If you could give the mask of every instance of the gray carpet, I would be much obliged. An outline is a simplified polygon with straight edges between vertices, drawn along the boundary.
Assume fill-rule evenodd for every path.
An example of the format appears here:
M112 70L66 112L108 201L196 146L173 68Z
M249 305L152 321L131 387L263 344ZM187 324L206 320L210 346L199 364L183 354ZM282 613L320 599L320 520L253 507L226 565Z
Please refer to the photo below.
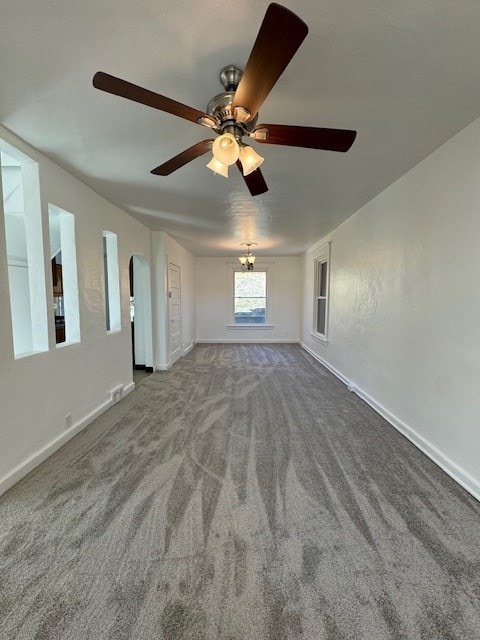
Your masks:
M166 373L150 375L140 386L0 499L0 638L5 639L266 640L434 640L439 639L478 640L480 636L480 505L420 452L297 346L215 345L198 347Z

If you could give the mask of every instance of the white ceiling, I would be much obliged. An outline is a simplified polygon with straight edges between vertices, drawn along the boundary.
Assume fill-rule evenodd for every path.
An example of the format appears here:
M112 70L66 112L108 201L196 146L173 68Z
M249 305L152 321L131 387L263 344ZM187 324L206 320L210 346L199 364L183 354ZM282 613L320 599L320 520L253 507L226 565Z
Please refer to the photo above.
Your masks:
M208 156L197 159L168 177L152 176L150 170L210 134L207 128L94 89L90 80L99 69L204 111L211 97L222 90L217 74L227 64L245 65L268 3L255 0L237 0L233 3L185 0L43 0L0 0L0 122L152 229L165 230L196 255L237 254L239 242L258 241L258 254L297 254L331 230L480 114L480 2L476 0L322 0L290 0L284 3L308 24L310 33L261 109L259 122L357 129L357 141L347 154L256 144L265 161L262 170L270 192L252 199L239 173L226 180L205 168Z

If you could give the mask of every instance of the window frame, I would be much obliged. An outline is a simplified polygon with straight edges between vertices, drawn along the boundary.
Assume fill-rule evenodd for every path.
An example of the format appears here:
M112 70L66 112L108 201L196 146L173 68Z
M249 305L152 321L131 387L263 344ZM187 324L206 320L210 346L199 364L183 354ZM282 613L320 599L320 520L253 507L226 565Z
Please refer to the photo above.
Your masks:
M244 329L248 331L262 329L271 329L274 327L273 320L273 263L263 263L256 261L255 264L254 272L266 272L266 306L265 323L258 323L244 324L235 322L234 307L235 309L235 290L234 281L236 272L243 272L239 263L227 263L228 281L228 295L227 326L228 329Z
M330 266L331 242L329 241L318 248L312 255L312 262L314 275L313 280L313 323L311 335L318 340L328 344L329 317L330 297ZM324 333L318 332L318 300L325 299L325 328ZM325 295L320 295L319 268L320 264L326 264L327 274L326 272Z

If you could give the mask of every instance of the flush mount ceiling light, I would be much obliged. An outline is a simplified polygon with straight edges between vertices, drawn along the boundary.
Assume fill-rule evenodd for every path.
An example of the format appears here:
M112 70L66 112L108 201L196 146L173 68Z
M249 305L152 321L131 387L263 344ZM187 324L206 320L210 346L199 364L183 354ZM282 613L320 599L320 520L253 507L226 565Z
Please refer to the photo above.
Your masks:
M246 246L247 248L245 255L238 257L241 264L242 271L251 271L254 269L255 257L251 253L251 246L257 246L257 243L242 243L241 247L242 246Z
M269 191L259 167L264 160L252 148L243 144L242 137L247 136L262 144L272 144L344 152L348 151L356 138L356 131L349 130L270 124L257 124L258 112L268 95L307 35L308 27L300 18L288 9L273 2L268 7L244 71L232 65L225 67L219 77L225 91L211 98L205 112L196 109L103 72L96 72L92 84L98 89L163 111L208 128L214 132L218 137L200 141L151 171L154 175L168 176L191 161L212 150L213 158L206 166L214 171L228 178L228 166L237 163L252 197Z

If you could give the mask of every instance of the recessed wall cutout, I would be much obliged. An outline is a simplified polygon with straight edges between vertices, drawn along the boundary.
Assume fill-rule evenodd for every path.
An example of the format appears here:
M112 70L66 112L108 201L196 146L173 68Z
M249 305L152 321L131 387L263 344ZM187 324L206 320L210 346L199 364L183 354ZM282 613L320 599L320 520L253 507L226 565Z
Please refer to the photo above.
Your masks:
M103 235L104 269L105 293L106 319L106 325L107 331L121 330L120 286L120 280L118 256L118 241L116 233L104 230Z
M48 350L48 332L45 279L40 194L38 168L37 163L4 141L0 139L0 158L3 208L5 221L5 232L14 356L18 358L34 353Z
M52 271L52 281L53 287L52 294L55 324L56 344L80 342L79 303L76 253L75 236L75 220L73 214L67 212L60 208L50 204L49 209L50 252Z

